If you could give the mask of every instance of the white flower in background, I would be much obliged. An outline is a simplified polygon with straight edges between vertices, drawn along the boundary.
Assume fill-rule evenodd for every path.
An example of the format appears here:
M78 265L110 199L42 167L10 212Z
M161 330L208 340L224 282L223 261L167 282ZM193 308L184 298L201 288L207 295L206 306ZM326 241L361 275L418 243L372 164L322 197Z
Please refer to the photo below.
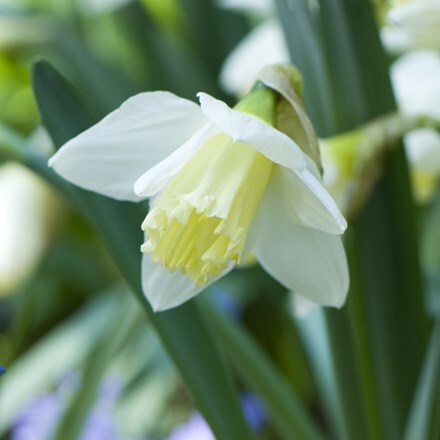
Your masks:
M244 96L250 89L257 74L264 66L272 64L288 62L289 58L288 51L285 41L283 32L278 22L271 19L265 21L251 31L229 55L223 64L220 76L220 82L224 90L237 96Z
M49 225L50 221L50 211L47 206L52 203L52 193L45 183L23 166L11 163L6 163L0 167L0 292L0 296L11 292L33 272L40 261L47 247L50 231Z
M344 302L348 287L348 273L345 253L339 235L346 229L346 222L332 199L322 185L316 165L292 139L272 126L275 109L275 92L264 85L250 94L234 109L204 93L199 93L200 106L167 92L148 92L134 96L100 122L65 144L50 161L50 165L66 179L82 187L117 199L128 200L151 197L150 211L142 225L145 235L142 265L142 287L154 310L162 310L177 306L195 295L215 280L224 275L251 252L268 272L287 287L320 304L340 307Z
M287 63L289 60L289 55L282 28L279 23L275 18L273 11L273 0L222 0L218 2L224 7L241 11L250 14L259 15L262 19L261 23L253 28L248 34L229 55L223 64L220 76L220 82L223 88L228 92L237 96L244 96L250 89L253 83L253 79L264 66L279 63Z
M404 114L413 115L428 115L440 119L440 52L426 50L410 52L400 57L392 66L391 73L394 90L400 109ZM440 136L438 132L426 128L416 130L406 135L405 140L407 154L413 174L416 194L422 200L430 196L440 172Z
M390 9L387 16L388 25L383 28L382 32L382 36L385 46L392 51L402 51L425 48L428 49L440 49L440 0L410 0L396 2L396 6Z

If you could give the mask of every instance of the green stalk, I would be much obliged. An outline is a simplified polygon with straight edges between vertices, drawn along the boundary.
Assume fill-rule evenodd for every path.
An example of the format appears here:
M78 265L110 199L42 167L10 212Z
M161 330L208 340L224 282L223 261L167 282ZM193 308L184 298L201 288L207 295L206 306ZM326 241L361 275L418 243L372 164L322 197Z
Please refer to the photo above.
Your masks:
M359 218L350 225L347 240L347 251L350 263L351 285L347 306L340 311L326 311L326 318L345 426L345 438L400 440L426 343L428 324L424 314L421 275L419 265L414 210L411 199L407 168L401 148L388 154L384 174ZM305 99L314 124L321 136L331 135L354 128L372 119L396 110L388 74L387 60L381 47L369 0L319 0L319 7L305 0L278 0L278 6L293 61L301 67L305 78ZM316 90L321 90L321 96L316 96ZM304 34L297 32L302 27Z

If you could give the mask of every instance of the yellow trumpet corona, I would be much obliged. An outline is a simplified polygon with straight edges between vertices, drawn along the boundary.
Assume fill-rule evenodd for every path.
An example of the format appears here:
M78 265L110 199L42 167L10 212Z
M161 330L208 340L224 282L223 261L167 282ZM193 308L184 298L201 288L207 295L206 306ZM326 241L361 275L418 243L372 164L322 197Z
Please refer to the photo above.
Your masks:
M239 263L244 249L249 228L269 179L272 169L272 162L249 145L239 142L235 142L226 134L217 134L209 139L172 180L162 194L155 200L153 209L149 212L141 228L148 234L148 239L141 247L141 251L151 253L153 260L160 263L170 271L179 270L190 277L198 287L208 283L211 278L219 276L231 263Z
M143 222L142 229L146 232L148 239L141 247L141 251L150 253L154 261L172 272L178 269L181 273L189 276L198 287L202 287L223 273L229 265L239 263L245 247L249 229L271 174L273 162L250 145L242 142L236 142L229 136L223 133L217 133L206 140L201 147L173 178L164 190L154 202L154 206ZM235 107L241 111L256 115L270 123L274 117L276 96L274 92L258 83L254 90Z

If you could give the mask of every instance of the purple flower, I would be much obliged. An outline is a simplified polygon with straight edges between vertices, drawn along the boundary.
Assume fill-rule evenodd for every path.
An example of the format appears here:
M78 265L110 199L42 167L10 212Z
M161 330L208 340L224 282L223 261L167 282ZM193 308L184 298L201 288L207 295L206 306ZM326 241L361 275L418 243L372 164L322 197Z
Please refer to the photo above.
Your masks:
M267 418L267 414L265 409L262 403L256 395L248 393L243 396L241 400L243 411L246 419L253 430L257 432L262 428Z
M49 440L54 433L60 418L65 409L64 404L60 396L55 393L51 393L33 400L20 415L16 423L11 436L11 440Z
M13 428L11 440L47 440L53 437L66 409L66 403L77 390L80 384L77 375L70 373L66 379L62 380L56 391L34 399L19 416ZM120 438L115 420L112 413L114 404L120 392L120 384L113 379L107 379L102 384L97 399L88 416L79 440L116 440Z
M242 316L242 308L238 301L231 294L225 290L214 286L212 290L213 294L212 298L214 303L217 307L219 309L226 314L231 317L239 320Z

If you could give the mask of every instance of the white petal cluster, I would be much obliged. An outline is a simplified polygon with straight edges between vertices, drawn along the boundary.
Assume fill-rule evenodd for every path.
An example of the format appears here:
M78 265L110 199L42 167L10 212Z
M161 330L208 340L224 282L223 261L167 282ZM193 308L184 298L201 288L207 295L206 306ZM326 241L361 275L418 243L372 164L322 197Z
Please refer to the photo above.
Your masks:
M320 304L339 307L343 304L348 288L348 272L346 258L340 236L346 228L346 222L333 200L322 185L316 165L293 140L258 117L229 108L226 104L204 93L199 94L200 106L167 92L148 92L134 96L100 122L67 143L51 158L50 164L62 177L79 186L121 200L135 200L139 198L160 196L173 178L196 154L209 139L220 134L229 137L231 141L252 146L259 153L272 162L272 172L250 226L245 253L252 252L269 273L288 288ZM170 271L160 263L154 262L149 253L143 253L142 282L144 292L155 310L162 310L177 306L195 295L215 279L202 286L196 285L191 278L178 270ZM234 265L229 265L220 276L228 272Z
M421 50L408 52L400 57L392 66L391 75L394 89L400 111L409 115L426 115L440 119L440 51ZM432 129L426 128L413 131L405 136L406 152L414 175L423 178L415 179L415 185L416 194L422 200L429 196L436 179L440 174L440 135Z
M390 10L387 17L388 25L383 28L382 37L385 45L389 50L398 52L415 49L440 49L440 2L437 0L412 0L408 1L398 1L395 7Z

